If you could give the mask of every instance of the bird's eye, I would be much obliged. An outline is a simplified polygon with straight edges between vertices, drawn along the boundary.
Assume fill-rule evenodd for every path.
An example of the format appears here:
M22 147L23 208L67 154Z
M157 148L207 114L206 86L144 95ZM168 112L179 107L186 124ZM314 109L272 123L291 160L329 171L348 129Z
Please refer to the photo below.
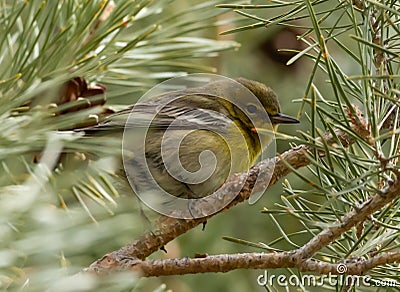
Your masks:
M251 104L249 105L247 105L247 111L250 113L255 113L257 111L257 107L255 105Z

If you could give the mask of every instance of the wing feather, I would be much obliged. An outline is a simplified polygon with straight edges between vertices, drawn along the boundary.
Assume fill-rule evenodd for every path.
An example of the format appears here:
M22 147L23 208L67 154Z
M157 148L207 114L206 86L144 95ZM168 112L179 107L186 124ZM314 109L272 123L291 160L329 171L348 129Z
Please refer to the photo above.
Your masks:
M97 126L90 128L90 131L102 130L123 129L126 127L145 127L162 130L169 129L203 129L212 130L220 132L227 129L232 121L229 117L215 110L201 108L202 97L204 99L205 94L192 94L196 96L190 96L191 100L196 100L196 97L199 97L194 104L195 107L183 106L175 101L165 105L159 103L161 99L152 100L142 103L138 103L131 107L113 114L108 117ZM182 98L187 98L189 94L182 94ZM210 97L216 98L214 95Z

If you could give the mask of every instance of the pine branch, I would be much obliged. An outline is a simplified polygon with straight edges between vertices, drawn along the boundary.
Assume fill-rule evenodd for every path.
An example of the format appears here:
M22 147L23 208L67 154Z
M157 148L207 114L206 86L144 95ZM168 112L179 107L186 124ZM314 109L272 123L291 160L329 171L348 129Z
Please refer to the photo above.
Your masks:
M303 167L310 164L308 157L310 146L301 145L293 148L274 158L262 161L251 168L248 172L234 175L216 192L211 196L207 197L200 201L199 206L195 206L194 209L207 207L213 204L216 197L222 200L232 194L238 195L222 210L209 216L198 219L188 220L183 220L162 216L156 224L156 229L116 251L107 254L92 264L84 271L94 271L98 273L108 272L111 269L123 269L122 267L130 266L130 260L136 263L138 259L142 260L168 243L168 242L209 219L217 214L234 206L248 199L253 191L258 191L253 188L257 179L260 180L260 187L266 184L270 187L293 170ZM336 129L335 135L345 148L355 141L348 133ZM328 145L333 145L337 142L332 134L330 132L316 141L322 143L321 139ZM264 181L266 177L269 178L269 174L273 169L273 174L270 180ZM353 125L354 131L357 127ZM322 150L319 154L323 156ZM336 238L332 236L332 240ZM210 200L211 204L207 201Z
M189 274L211 272L226 272L237 269L251 268L256 269L287 268L297 268L303 271L311 271L323 274L331 273L336 274L341 274L340 265L346 264L346 274L361 275L373 268L383 264L393 263L400 260L400 252L394 252L384 253L374 256L367 260L363 259L351 259L342 263L332 264L316 261L311 258L315 253L339 237L345 232L365 220L376 211L382 208L400 195L400 179L389 183L381 192L374 195L358 207L343 216L339 222L321 232L302 247L297 250L267 254L261 253L251 253L208 256L202 258L188 259L190 258L145 261L131 257L138 247L145 248L146 235L142 241L135 241L131 245L105 256L91 265L86 271L94 271L98 273L103 273L111 270L140 271L142 275L147 277L154 276ZM186 227L193 226L200 220L188 220ZM143 250L138 249L136 255L143 257ZM305 149L302 147L291 151L297 152ZM148 247L148 252L155 247ZM291 165L297 168L300 164ZM164 226L167 230L170 226ZM162 241L166 237L160 237Z
M378 266L400 261L400 252L390 252L377 255L367 260L359 259L352 259L348 261L334 264L309 259L298 263L299 254L295 252L268 253L261 253L224 254L212 256L207 256L203 258L186 258L144 261L129 259L123 260L118 268L120 270L136 272L145 277L178 275L217 272L227 272L238 269L262 269L285 268L297 268L304 272L313 272L321 274L332 274L363 275L371 269Z

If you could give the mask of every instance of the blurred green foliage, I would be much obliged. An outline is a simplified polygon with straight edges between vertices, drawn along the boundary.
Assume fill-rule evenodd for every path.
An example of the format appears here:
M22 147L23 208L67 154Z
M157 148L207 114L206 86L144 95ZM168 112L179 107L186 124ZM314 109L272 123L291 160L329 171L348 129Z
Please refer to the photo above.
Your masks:
M399 91L397 81L384 77L377 82L369 76L391 74L399 78L398 57L387 58L383 72L375 69L374 58L377 49L371 43L370 16L376 15L387 43L385 49L398 56L398 3L389 0L379 4L374 1L361 2L362 9L342 1L253 2L267 6L256 9L243 9L230 3L223 8L214 6L225 1L172 0L168 1L116 1L110 16L104 14L111 1L13 1L1 0L0 5L0 146L0 290L41 291L48 289L56 291L165 291L265 291L255 282L261 271L244 270L221 274L192 275L144 279L135 279L130 273L97 279L89 275L75 275L81 269L106 253L116 249L136 238L147 229L137 209L138 203L133 196L120 196L115 190L115 177L109 173L110 161L105 158L121 147L116 139L86 139L76 132L57 130L72 128L76 123L102 111L98 106L60 116L46 105L57 101L60 88L66 81L79 76L107 86L107 104L118 110L133 103L148 89L162 80L191 72L214 72L231 77L241 76L266 83L278 93L283 112L301 117L302 124L298 127L281 127L279 131L299 138L278 140L278 152L283 152L295 142L313 142L319 131L329 131L332 126L345 126L345 117L342 111L347 103L364 106L368 120L377 128ZM336 214L321 218L314 209L327 207L330 211L339 209L341 214L370 194L372 188L348 188L367 160L372 169L378 166L370 150L358 145L349 155L357 167L338 168L339 183L326 175L324 161L318 161L302 175L308 179L313 179L321 185L321 189L313 189L298 174L289 175L282 185L275 185L254 205L243 204L210 220L203 232L199 226L166 246L168 253L158 251L151 258L192 256L196 253L218 254L257 251L261 249L223 240L223 236L268 244L278 238L276 249L291 249L297 247L283 237L288 236L297 245L302 244L323 226L314 223L334 221ZM330 261L373 247L375 242L390 236L389 250L398 244L382 227L375 234L367 234L354 248L355 234L350 235L318 257ZM58 163L59 154L66 149L70 153L93 152L102 159L80 164L72 170ZM344 160L341 150L332 150L332 158L339 166ZM384 223L393 226L398 214L396 206L391 213L381 213L392 220ZM324 44L328 47L332 63L325 62L321 55ZM305 212L300 219L282 211L286 208ZM219 32L244 27L234 34L219 35ZM394 149L385 151L397 152L396 138L390 143ZM362 182L370 187L376 176ZM325 37L327 43L321 43L317 37L318 33ZM346 77L362 75L354 82ZM385 276L385 270L378 270L375 275ZM297 53L300 58L288 65ZM392 277L397 275L397 268L391 270ZM285 269L270 273L289 273ZM66 103L64 110L75 105ZM268 210L265 215L260 212L264 207ZM42 152L38 163L33 161Z
M117 291L139 285L133 275L119 275L97 279L90 275L74 275L106 252L119 248L147 230L137 210L138 202L133 196L122 196L117 192L108 157L120 151L120 141L114 137L88 139L78 132L65 130L83 122L88 122L96 114L101 114L104 110L97 106L76 110L79 100L62 104L60 96L65 82L77 77L105 85L108 99L107 105L118 109L132 103L151 87L166 78L199 71L215 72L214 68L198 61L217 56L219 52L235 48L239 45L232 41L219 41L203 36L199 31L216 26L215 16L222 12L215 9L216 1L193 1L189 4L181 1L74 1L0 1L0 57L2 65L0 69L0 150L1 163L0 196L0 290L44 291L48 289L56 291L101 290ZM101 95L88 97L89 102L96 103ZM163 286L156 285L159 291L164 290Z

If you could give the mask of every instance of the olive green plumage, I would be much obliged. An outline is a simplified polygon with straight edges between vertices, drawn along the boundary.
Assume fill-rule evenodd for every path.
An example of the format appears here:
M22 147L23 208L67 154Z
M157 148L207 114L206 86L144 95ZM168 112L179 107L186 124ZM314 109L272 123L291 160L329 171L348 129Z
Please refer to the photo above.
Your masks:
M98 131L102 130L118 132L122 132L123 128L140 130L142 125L147 133L144 146L139 144L134 134L126 135L123 147L128 149L124 161L126 170L137 191L148 190L149 179L144 170L147 166L151 175L161 188L175 196L187 198L198 198L210 194L220 187L230 174L247 170L254 162L261 152L271 141L273 135L266 135L256 131L261 128L275 131L279 123L297 123L296 119L281 114L278 99L273 90L261 83L243 78L237 78L238 86L231 86L233 81L216 81L201 87L175 91L162 94L137 104L133 108L114 114L93 130ZM241 96L250 96L248 90L255 95L256 100L242 100ZM195 173L196 183L191 183L186 172ZM145 161L138 158L140 151L145 151ZM130 117L126 126L125 123L130 113ZM177 148L176 140L181 140ZM162 147L164 156L160 153Z

